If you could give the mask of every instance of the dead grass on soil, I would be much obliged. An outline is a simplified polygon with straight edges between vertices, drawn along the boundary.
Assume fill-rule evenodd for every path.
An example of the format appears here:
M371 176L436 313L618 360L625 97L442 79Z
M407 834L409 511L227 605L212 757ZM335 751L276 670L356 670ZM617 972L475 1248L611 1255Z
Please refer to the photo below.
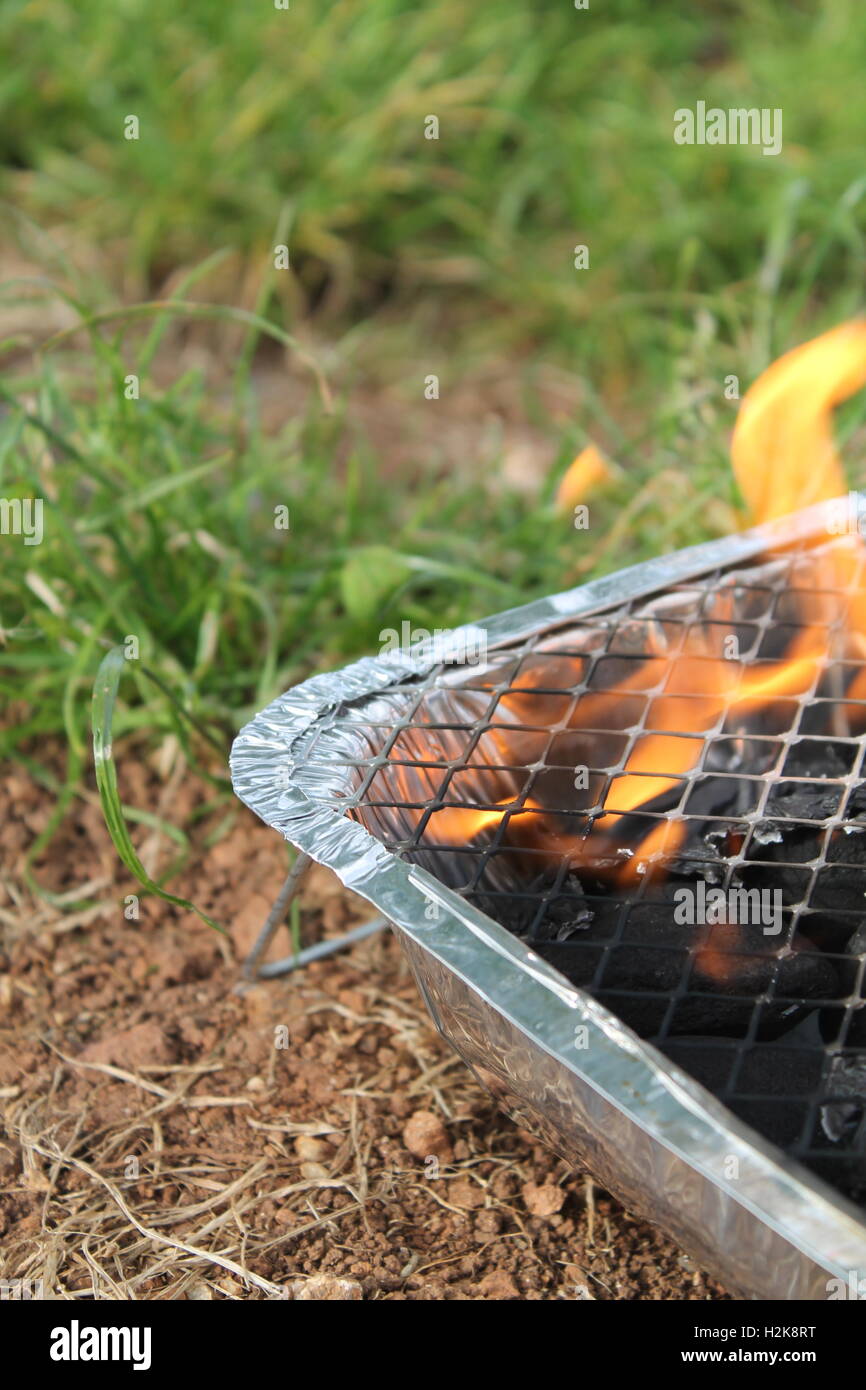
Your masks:
M240 808L200 820L196 863L178 887L232 930L227 940L165 905L143 899L140 921L125 921L121 899L136 887L125 882L92 798L81 798L38 872L41 882L72 905L49 906L22 887L23 856L52 808L45 792L17 771L0 793L0 1114L0 1276L42 1281L46 1297L66 1300L354 1298L375 1299L703 1299L726 1296L674 1247L502 1115L432 1028L397 944L386 934L283 980L237 992L238 966L279 886L286 865L278 840ZM212 792L186 772L138 763L124 773L124 798L153 809L171 786L171 820L183 825ZM304 940L342 931L370 913L328 874L316 868L303 889ZM439 1168L412 1155L403 1136L408 1120L428 1111L445 1127ZM138 847L155 866L167 851L159 836L143 830Z

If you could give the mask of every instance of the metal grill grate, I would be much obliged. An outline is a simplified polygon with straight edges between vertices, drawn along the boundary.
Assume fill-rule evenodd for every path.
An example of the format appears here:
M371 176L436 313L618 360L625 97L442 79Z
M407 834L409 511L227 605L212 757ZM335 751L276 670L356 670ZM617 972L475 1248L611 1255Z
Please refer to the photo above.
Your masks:
M866 926L866 788L861 781L866 703L852 689L863 664L847 612L861 582L858 570L845 590L827 585L826 545L724 570L493 652L483 665L448 665L336 710L330 722L351 723L356 756L349 762L352 795L345 809L396 854L419 864L527 942L574 984L587 990L726 1102L732 1111L855 1199L866 1198ZM701 886L779 893L780 910L772 925L682 925L673 918L679 888L700 894ZM782 694L751 698L749 673L783 669L804 633L820 634L824 655L786 678ZM735 637L728 668L737 675L722 708L701 694L701 671L718 678L718 649ZM654 736L665 762L651 773L634 771L634 756ZM683 838L671 848L649 835L676 822ZM308 785L316 785L317 736L304 752ZM323 787L333 775L332 751L326 738L319 769ZM647 782L636 806L636 778ZM690 740L685 772L681 741Z

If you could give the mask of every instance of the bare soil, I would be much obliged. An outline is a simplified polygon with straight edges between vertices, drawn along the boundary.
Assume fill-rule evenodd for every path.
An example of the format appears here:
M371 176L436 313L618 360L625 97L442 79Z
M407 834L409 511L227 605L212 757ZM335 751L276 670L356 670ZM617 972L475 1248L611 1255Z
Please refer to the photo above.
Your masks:
M414 1300L702 1300L728 1297L674 1246L502 1115L438 1035L424 1010L398 945L387 932L281 980L237 992L240 965L282 881L288 863L280 840L239 806L196 816L214 790L188 772L176 747L152 757L120 756L125 801L193 829L194 853L171 889L190 897L230 930L226 937L155 898L123 905L135 892L107 837L94 795L80 798L35 870L41 888L64 898L58 905L25 887L24 857L54 808L52 795L17 770L0 791L0 1272L3 1278L43 1279L44 1296L62 1299L185 1299L306 1298ZM302 891L303 941L340 933L371 914L325 871L314 868ZM164 835L142 828L136 846L152 873L169 862L175 850Z

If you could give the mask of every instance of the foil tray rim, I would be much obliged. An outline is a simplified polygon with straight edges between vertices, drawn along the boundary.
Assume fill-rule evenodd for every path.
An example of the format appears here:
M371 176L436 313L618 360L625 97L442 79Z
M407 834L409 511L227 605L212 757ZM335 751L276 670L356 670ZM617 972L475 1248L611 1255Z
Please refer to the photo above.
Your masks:
M335 671L311 677L278 697L240 730L231 748L230 767L235 794L262 820L337 876L522 1030L627 1116L639 1129L682 1160L831 1275L848 1279L852 1270L866 1275L866 1220L852 1203L739 1121L718 1100L585 992L572 986L521 941L421 868L398 859L358 822L346 818L344 808L316 798L292 781L297 744L328 714L352 701L387 693L389 687L427 674L448 655L448 638L433 656L424 647L364 658ZM576 618L593 615L720 568L752 560L771 548L830 531L830 519L848 499L833 499L773 523L645 561L583 585L498 614L470 626L486 630L490 650ZM589 1030L590 1046L578 1057L573 1041L576 1018ZM734 1155L741 1170L736 1182L726 1178L722 1161ZM437 921L424 921L424 907L432 900L440 905ZM466 629L456 629L449 638L459 653Z

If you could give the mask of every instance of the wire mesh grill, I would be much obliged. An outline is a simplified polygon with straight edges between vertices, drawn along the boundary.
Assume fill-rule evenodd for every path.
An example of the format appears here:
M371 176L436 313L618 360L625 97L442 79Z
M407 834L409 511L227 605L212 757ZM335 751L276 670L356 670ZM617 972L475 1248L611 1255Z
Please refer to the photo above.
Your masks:
M422 866L523 939L573 983L588 991L727 1103L734 1113L858 1201L866 1199L866 925L866 787L862 780L866 699L858 684L865 654L850 613L862 584L859 560L841 572L826 563L837 542L721 571L495 651L479 666L438 665L427 675L336 710L332 718L353 727L352 796L346 810L395 853ZM725 895L721 921L705 910L710 889ZM316 777L316 738L305 752L307 772ZM641 759L652 742L652 769ZM328 781L327 751L318 770Z

